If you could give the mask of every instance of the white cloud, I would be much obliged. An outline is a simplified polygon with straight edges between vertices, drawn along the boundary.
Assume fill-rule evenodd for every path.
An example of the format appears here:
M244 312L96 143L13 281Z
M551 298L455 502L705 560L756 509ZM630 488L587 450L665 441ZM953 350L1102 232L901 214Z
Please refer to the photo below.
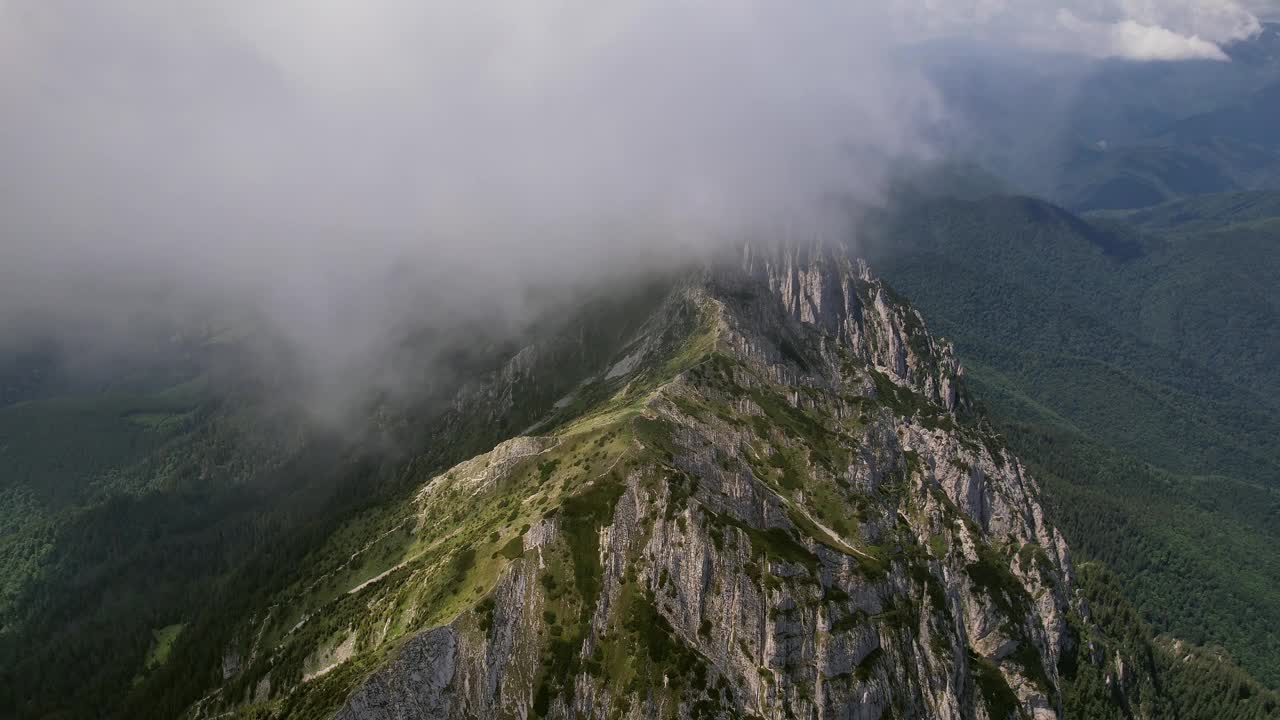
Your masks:
M1138 25L1162 29L1187 39L1196 38L1208 43L1221 44L1250 37L1260 31L1261 25L1256 15L1238 0L1119 0L1120 17L1115 19L1116 26L1129 20Z
M1102 57L1120 57L1137 60L1227 59L1223 45L1253 36L1261 29L1260 13L1269 0L1070 0L1061 3L1047 0L896 0L892 8L904 34L928 37L957 36L993 43L1002 43Z
M926 80L894 59L881 5L823 0L796 5L778 0L496 0L476 3L465 0L278 0L106 0L0 0L0 344L33 325L41 332L68 313L92 326L103 308L124 316L97 286L124 292L161 284L258 309L314 363L344 370L378 354L403 324L462 326L475 317L506 313L514 325L527 317L527 291L673 262L750 233L837 231L848 210L831 197L874 202L887 180L889 158L916 153L934 99ZM384 287L392 270L426 296Z
M1218 45L1194 35L1184 36L1160 26L1146 25L1131 19L1110 23L1089 22L1078 18L1068 10L1061 10L1058 15L1058 23L1074 37L1076 48L1095 55L1146 61L1169 61L1199 59L1226 61L1228 57Z
M654 262L749 233L767 234L829 212L833 196L873 202L883 190L893 159L923 153L942 112L935 92L894 46L941 35L1144 59L1221 57L1220 44L1256 31L1257 18L1236 0L895 0L613 0L419 0L189 0L0 0L0 342L57 310L102 312L97 286L166 284L263 308L314 357L370 353L401 318L432 315L457 324L477 307L521 306L527 288ZM435 300L387 295L379 285L389 269L425 277Z
M1189 37L1180 35L1163 27L1143 25L1131 20L1125 20L1110 27L1111 48L1114 55L1137 60L1163 60L1208 59L1225 61L1229 59L1219 46L1194 35Z

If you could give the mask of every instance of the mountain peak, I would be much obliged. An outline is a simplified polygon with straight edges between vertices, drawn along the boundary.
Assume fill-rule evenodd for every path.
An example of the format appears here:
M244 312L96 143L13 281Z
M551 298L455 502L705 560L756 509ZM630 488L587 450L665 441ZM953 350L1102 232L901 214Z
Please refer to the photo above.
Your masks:
M532 428L539 435L515 438L427 480L409 502L362 526L366 541L336 536L306 580L246 624L227 656L237 658L225 683L197 707L200 716L235 708L274 708L283 716L337 707L343 720L490 715L695 718L829 716L962 718L1056 717L1059 659L1075 647L1067 625L1072 574L1065 544L1043 518L1034 484L996 438L957 419L959 368L947 344L930 338L918 315L861 263L836 248L818 246L753 248L679 281L636 331ZM529 387L500 371L498 397Z

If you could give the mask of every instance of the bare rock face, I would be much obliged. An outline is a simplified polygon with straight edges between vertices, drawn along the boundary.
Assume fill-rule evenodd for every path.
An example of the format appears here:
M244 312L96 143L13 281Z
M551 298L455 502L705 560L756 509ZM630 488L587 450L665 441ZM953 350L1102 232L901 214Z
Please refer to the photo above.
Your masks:
M1048 720L1062 714L1057 662L1074 641L1066 624L1074 576L1062 536L1045 522L1035 482L995 437L968 414L960 367L949 344L929 337L920 316L858 262L821 247L754 250L681 283L635 337L560 403L539 437L516 438L431 480L404 513L413 534L398 566L349 592L367 671L334 672L327 684L303 682L294 694L338 693L341 720L466 717L631 718L1032 718Z
M846 353L878 368L897 384L914 389L952 412L956 407L961 369L949 343L936 340L925 331L921 315L895 295L889 287L875 278L865 263L819 245L807 247L769 248L763 251L749 246L743 250L742 273L724 273L726 285L738 282L768 287L791 319L819 332L822 351L828 359Z
M335 720L406 720L410 718L426 720L451 717L452 684L455 671L456 639L452 630L446 627L429 631L409 640L392 663L369 679L347 702Z

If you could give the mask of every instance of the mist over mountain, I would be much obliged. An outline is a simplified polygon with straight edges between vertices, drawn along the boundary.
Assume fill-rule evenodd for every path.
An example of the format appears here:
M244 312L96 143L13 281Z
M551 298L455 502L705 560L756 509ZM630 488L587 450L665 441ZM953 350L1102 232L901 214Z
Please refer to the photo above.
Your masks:
M1280 445L1280 134L1280 18L1265 0L772 2L316 3L0 0L0 546L0 718L596 718L1267 719L1280 717Z
M862 208L879 203L894 167L950 153L956 127L964 144L995 128L1001 144L1045 123L1020 108L1053 108L1038 98L1013 111L972 117L963 104L981 94L926 73L905 45L954 36L997 50L996 73L1028 67L1017 52L1083 51L1086 57L1144 57L1128 48L1086 41L1103 29L1131 25L1208 50L1187 55L1216 68L1235 45L1254 43L1262 27L1250 7L1232 2L1094 3L1057 11L1051 4L949 5L946 11L906 0L883 6L825 2L798 11L771 3L631 4L599 9L568 1L538 8L366 3L359 7L233 3L178 9L167 3L137 0L86 8L67 2L10 2L0 13L6 69L0 79L7 115L0 146L5 156L0 328L11 346L65 327L82 339L104 325L108 339L132 331L250 328L294 349L320 385L368 385L383 369L373 367L409 326L440 333L452 326L527 325L540 289L645 267L668 267L746 237L831 237L851 231ZM1057 78L1038 87L1086 88L1091 81ZM996 163L1023 186L1027 174ZM983 107L1013 109L1009 103L983 98Z
M199 312L218 328L256 321L318 363L315 372L357 373L400 339L386 334L405 325L529 323L534 290L646 267L668 267L743 235L835 232L849 209L876 200L891 158L923 152L916 127L931 116L931 90L909 68L890 64L880 11L825 2L801 14L772 4L630 4L606 8L575 3L469 8L377 2L354 8L238 3L181 10L167 3L133 2L86 9L72 2L6 4L5 134L3 323L11 331L41 332L65 322L93 325L121 316Z

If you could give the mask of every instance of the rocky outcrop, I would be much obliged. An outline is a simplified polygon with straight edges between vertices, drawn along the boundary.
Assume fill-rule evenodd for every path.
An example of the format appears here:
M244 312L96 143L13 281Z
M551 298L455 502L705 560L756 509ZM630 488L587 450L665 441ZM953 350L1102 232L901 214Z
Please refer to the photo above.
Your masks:
M455 672L456 639L452 630L446 627L428 631L408 641L391 664L377 673L349 698L334 720L406 720L410 718L428 720L451 717L452 686Z
M837 368L841 357L849 354L885 373L894 383L920 391L931 401L954 411L959 400L960 366L949 343L935 339L925 331L922 316L871 273L863 260L849 258L842 251L818 244L798 247L769 247L745 246L740 266L722 270L717 278L722 287L732 288L729 299L742 299L745 287L767 288L791 319L817 332L822 357ZM759 337L781 342L787 336L757 331ZM782 360L792 349L779 345Z

